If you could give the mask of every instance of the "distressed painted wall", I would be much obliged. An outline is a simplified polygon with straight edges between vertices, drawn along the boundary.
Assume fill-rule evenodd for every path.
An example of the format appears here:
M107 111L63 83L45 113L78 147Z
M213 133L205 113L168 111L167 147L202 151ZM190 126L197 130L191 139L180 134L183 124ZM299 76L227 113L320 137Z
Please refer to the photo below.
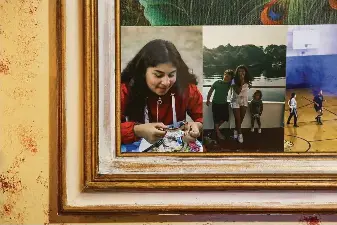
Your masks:
M48 223L49 187L49 143L52 139L49 135L49 79L51 74L55 74L54 68L50 69L49 56L56 54L50 50L49 16L48 11L52 0L32 0L28 1L22 0L11 1L7 0L0 0L0 150L0 224L39 224ZM263 216L246 216L224 217L225 224L252 224L248 220L257 221L263 220L271 222L257 222L253 224L271 225L286 224L309 224L314 225L335 223L323 222L320 216L299 216L292 217L287 216L285 220L295 222L277 222L283 219L279 216L275 217ZM203 221L219 220L220 219L205 215ZM197 224L224 224L220 223L202 222ZM183 224L166 222L161 224ZM238 219L242 222L232 222Z
M12 223L10 224L45 222L48 218L48 139L49 87L48 38L48 0L21 1L0 1L0 105L0 178L0 224Z

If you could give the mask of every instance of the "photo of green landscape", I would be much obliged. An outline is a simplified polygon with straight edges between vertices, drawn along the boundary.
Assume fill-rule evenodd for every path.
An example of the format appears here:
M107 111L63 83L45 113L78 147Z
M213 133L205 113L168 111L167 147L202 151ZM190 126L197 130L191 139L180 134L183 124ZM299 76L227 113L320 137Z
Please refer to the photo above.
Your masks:
M258 87L269 86L261 89L264 93L264 100L284 102L286 67L286 35L284 34L279 41L275 40L275 38L271 38L269 42L280 42L278 43L266 43L258 36L270 37L271 33L261 34L257 34L249 33L256 29L260 29L262 33L274 28L264 26L257 28L253 26L239 28L241 27L229 27L223 28L225 33L219 35L220 27L204 27L203 69L204 77L204 88L203 92L205 99L211 84L212 85L215 80L222 79L225 70L230 69L236 70L234 69L241 64L246 65L253 79L252 85ZM244 36L249 35L255 35L257 38L240 37L240 31ZM213 34L217 28L217 34L218 38L214 37ZM240 45L240 39L245 39ZM241 32L246 32L248 28L248 33L243 33ZM239 33L232 34L237 31ZM275 87L271 89L267 87ZM234 42L230 43L232 39Z
M233 69L242 64L247 66L251 75L253 78L253 86L280 86L285 85L286 45L269 45L265 47L248 44L240 46L233 46L228 44L226 45L221 45L215 48L211 49L204 47L203 53L204 85L212 84L216 79L221 79L225 70L229 69ZM266 95L267 99L277 101L279 100L284 101L284 94L281 90L278 92L273 91L271 95ZM208 92L207 87L204 92ZM264 92L268 92L267 88Z

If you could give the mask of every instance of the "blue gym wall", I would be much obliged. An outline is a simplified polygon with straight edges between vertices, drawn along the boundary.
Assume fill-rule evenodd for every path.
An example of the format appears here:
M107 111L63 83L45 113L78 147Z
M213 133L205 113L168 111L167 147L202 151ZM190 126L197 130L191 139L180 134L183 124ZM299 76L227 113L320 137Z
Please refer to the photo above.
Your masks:
M337 54L332 55L323 55L301 56L297 56L287 57L286 66L286 85L287 89L302 88L320 88L326 92L337 95Z
M286 89L305 88L320 88L327 94L337 95L337 24L332 24L330 25L299 25L289 26L287 36L287 49L286 72ZM319 38L317 43L314 35L310 36L297 37L300 39L294 39L294 30L298 31L305 30L310 30L317 33L318 31ZM294 49L295 43L298 46L299 41L304 43L302 44L311 43L316 43L313 48L303 49Z

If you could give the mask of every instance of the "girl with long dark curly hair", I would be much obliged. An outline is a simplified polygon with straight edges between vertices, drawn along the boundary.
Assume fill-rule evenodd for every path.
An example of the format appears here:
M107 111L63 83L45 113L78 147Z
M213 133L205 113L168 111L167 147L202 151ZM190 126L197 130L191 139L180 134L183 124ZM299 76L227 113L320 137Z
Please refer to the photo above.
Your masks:
M231 108L233 109L233 113L235 118L235 120L234 139L236 139L241 143L243 143L243 137L241 129L241 125L244 119L247 110L248 104L248 92L251 87L252 83L252 79L246 66L242 65L241 65L236 68L235 75L232 85L231 100Z
M129 144L138 141L143 138L148 142L152 144L165 136L165 130L170 124L177 128L180 122L186 120L186 113L192 118L193 122L188 122L184 129L184 142L194 142L201 134L203 121L202 96L197 87L197 81L196 76L192 74L173 43L165 40L156 39L149 42L144 46L128 64L121 74L121 108L122 120L121 122L122 144Z

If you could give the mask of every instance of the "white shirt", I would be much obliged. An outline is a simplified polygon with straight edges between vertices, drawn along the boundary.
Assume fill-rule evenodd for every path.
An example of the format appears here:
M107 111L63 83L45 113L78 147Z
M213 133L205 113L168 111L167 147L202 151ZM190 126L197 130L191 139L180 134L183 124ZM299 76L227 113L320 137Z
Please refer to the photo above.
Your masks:
M247 83L245 83L242 87L241 92L238 94L236 93L234 89L232 89L231 98L231 102L241 101L248 102L248 97L249 87Z
M293 98L288 101L288 106L289 104L290 109L296 109L297 107L297 103L295 99L296 98Z

